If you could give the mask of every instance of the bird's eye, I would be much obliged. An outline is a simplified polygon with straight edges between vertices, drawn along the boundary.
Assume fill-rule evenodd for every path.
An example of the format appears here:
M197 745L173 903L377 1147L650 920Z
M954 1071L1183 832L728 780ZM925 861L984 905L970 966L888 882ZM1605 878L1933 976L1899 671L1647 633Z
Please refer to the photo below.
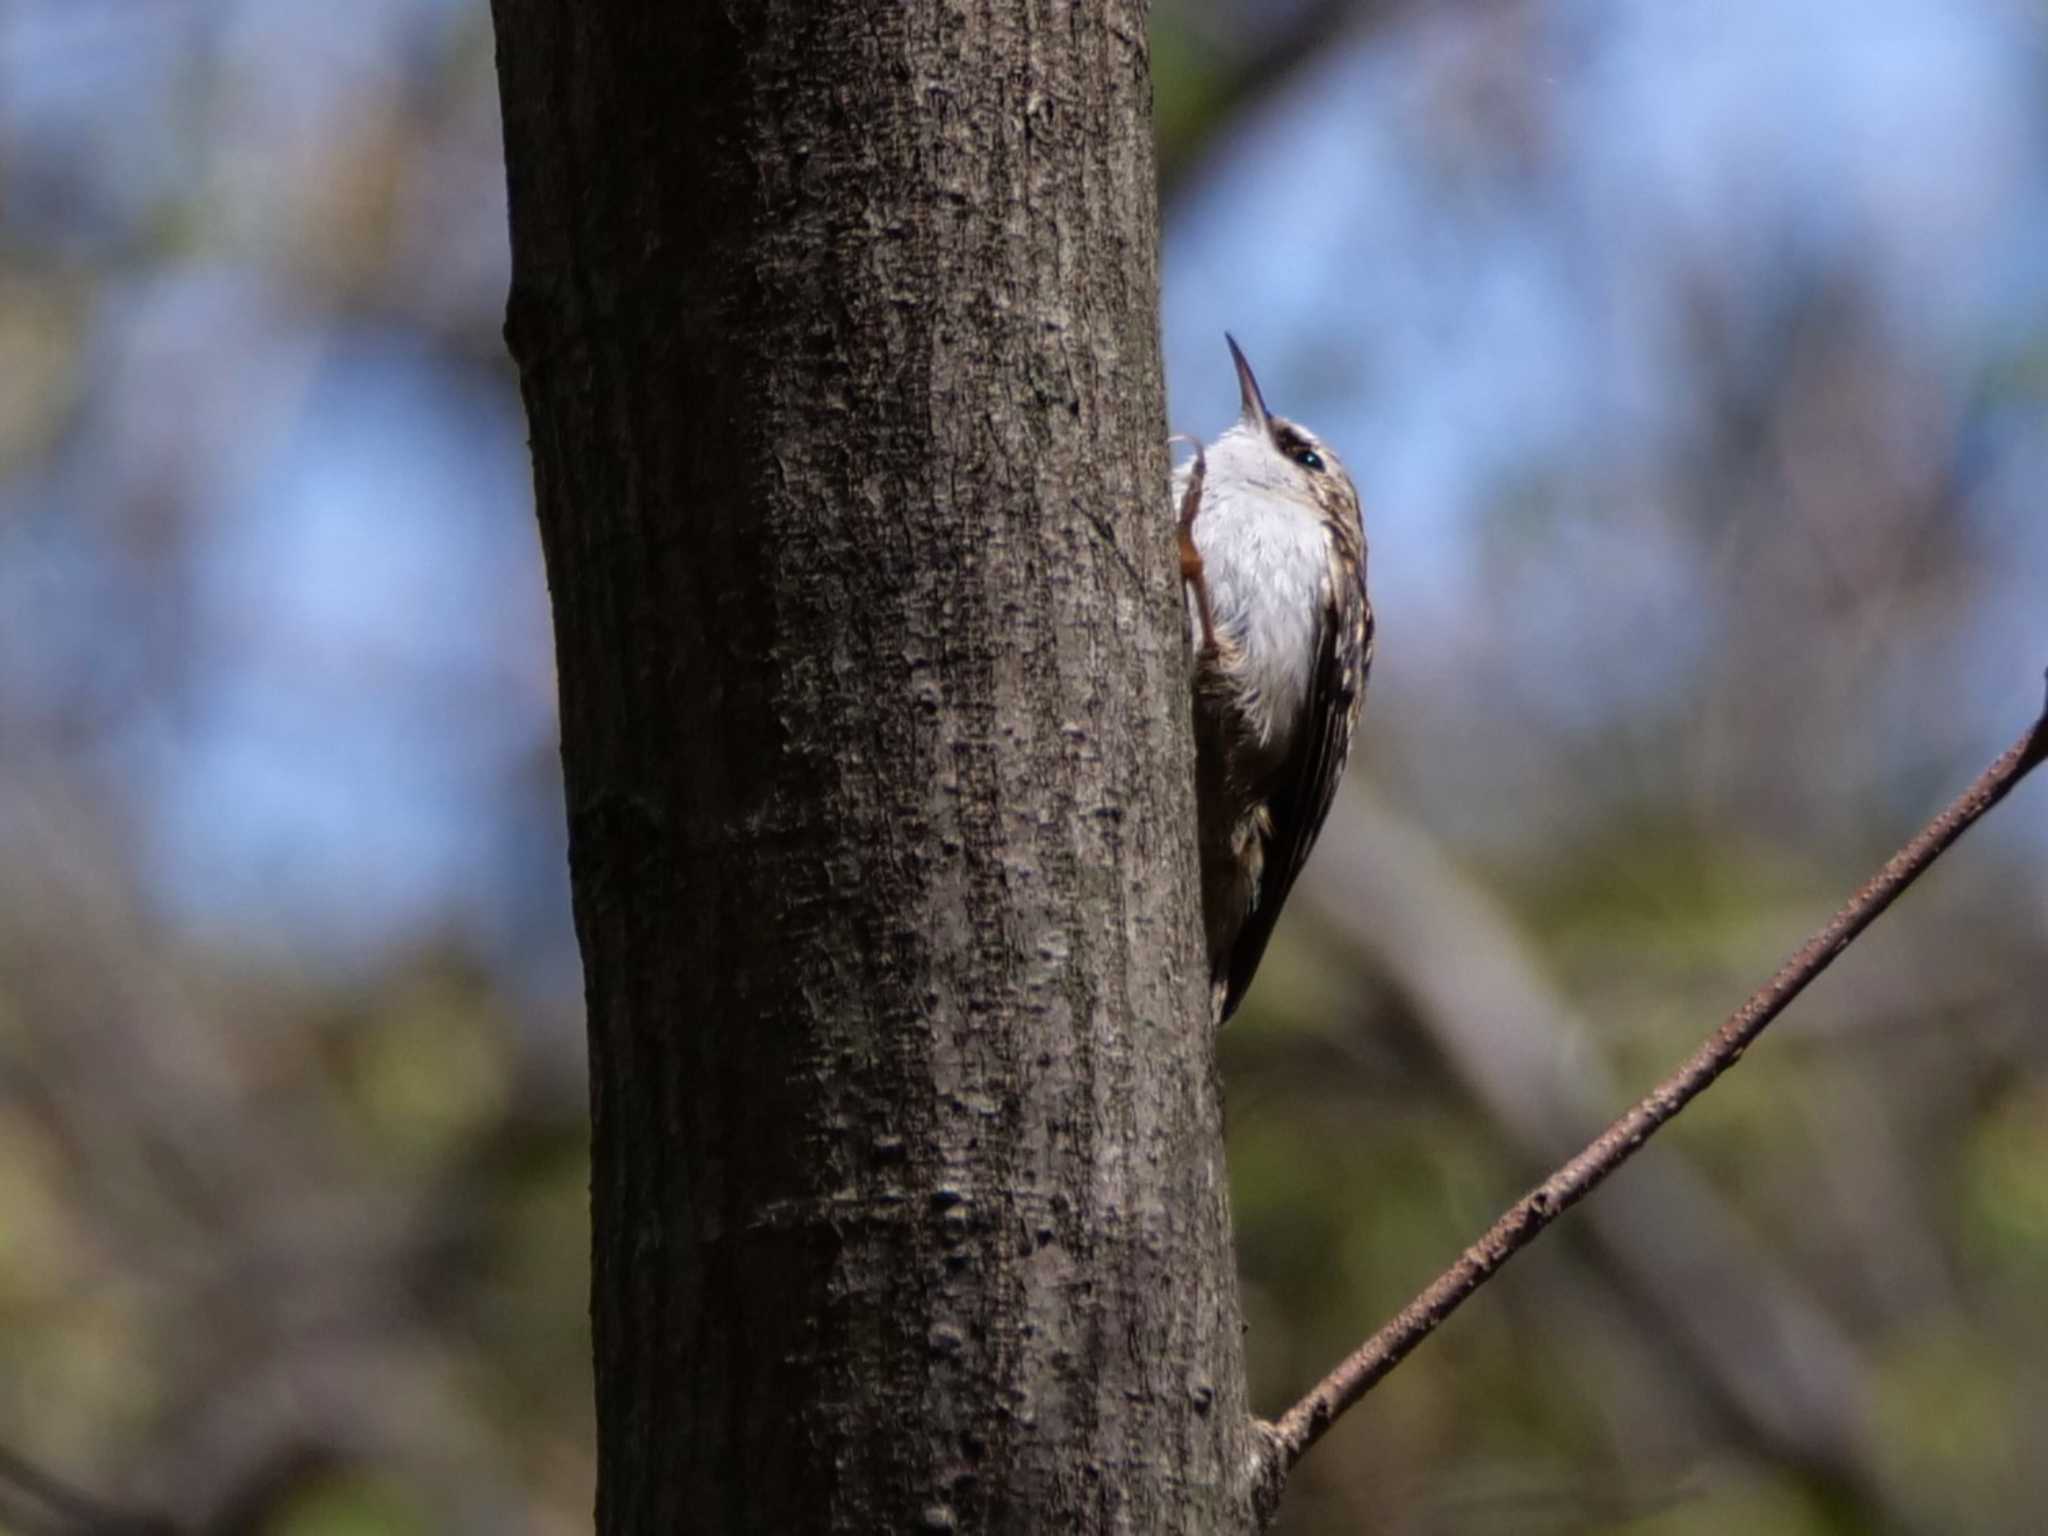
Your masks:
M1311 449L1304 447L1297 450L1294 455L1295 461L1304 468L1314 472L1322 472L1326 467L1320 455Z

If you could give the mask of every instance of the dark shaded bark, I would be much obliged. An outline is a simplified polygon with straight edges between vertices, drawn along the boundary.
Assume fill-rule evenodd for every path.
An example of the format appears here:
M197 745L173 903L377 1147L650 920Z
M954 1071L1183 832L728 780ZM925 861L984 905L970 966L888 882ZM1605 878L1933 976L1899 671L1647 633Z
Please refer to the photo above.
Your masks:
M1195 888L1187 676L1166 502L1145 11L1139 0L987 7L931 0L647 6L636 0L495 0L515 255L508 337L522 372L556 627L577 926L586 968L591 1048L601 1531L1240 1531L1252 1525L1253 1478Z

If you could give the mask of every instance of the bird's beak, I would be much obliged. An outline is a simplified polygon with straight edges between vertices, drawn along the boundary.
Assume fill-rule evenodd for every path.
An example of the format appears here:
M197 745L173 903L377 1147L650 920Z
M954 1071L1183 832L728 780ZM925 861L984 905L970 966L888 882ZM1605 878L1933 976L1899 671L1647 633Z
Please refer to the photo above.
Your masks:
M1268 413L1250 365L1233 337L1226 333L1226 338L1235 366L1240 386L1244 421L1254 426L1263 434L1268 430Z

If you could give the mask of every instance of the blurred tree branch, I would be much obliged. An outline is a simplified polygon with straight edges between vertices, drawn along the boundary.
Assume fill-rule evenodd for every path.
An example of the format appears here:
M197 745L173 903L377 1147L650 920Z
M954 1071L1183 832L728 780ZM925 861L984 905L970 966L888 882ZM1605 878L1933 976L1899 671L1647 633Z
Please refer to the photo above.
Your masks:
M1533 1169L1550 1167L1597 1135L1620 1092L1602 1061L1583 1045L1590 1026L1554 983L1522 926L1422 828L1369 793L1352 795L1350 813L1326 831L1303 887L1320 918L1407 998L1456 1077ZM1597 1257L1643 1314L1644 1324L1682 1353L1692 1374L1741 1435L1778 1458L1816 1470L1904 1520L1891 1473L1871 1442L1867 1412L1876 1377L1871 1362L1803 1279L1690 1161L1667 1151L1588 1208L1585 1221Z
M1270 1452L1281 1476L1351 1407L1564 1210L1581 1200L1640 1150L1646 1140L1731 1067L1765 1028L1956 841L2048 757L2048 707L2025 734L1915 837L1680 1067L1569 1162L1511 1207L1440 1276L1270 1427Z
M1170 205L1218 136L1241 123L1247 110L1286 85L1303 66L1326 54L1347 30L1381 23L1404 8L1405 0L1305 0L1273 18L1254 7L1253 42L1212 63L1204 48L1187 84L1185 105L1161 104L1158 126L1157 159L1161 202Z
M23 1536L172 1536L173 1525L161 1516L116 1508L58 1478L6 1446L0 1444L0 1517L8 1530L21 1532Z

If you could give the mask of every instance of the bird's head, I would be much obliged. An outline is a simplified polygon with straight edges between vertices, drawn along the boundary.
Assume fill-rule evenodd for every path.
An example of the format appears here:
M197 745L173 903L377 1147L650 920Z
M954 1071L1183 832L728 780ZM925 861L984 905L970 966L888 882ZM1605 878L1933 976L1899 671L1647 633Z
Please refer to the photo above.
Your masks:
M1334 452L1308 428L1269 411L1249 363L1236 341L1225 333L1237 374L1242 402L1242 416L1207 450L1211 485L1230 485L1297 505L1305 514L1316 515L1355 538L1360 530L1360 499L1351 477Z

